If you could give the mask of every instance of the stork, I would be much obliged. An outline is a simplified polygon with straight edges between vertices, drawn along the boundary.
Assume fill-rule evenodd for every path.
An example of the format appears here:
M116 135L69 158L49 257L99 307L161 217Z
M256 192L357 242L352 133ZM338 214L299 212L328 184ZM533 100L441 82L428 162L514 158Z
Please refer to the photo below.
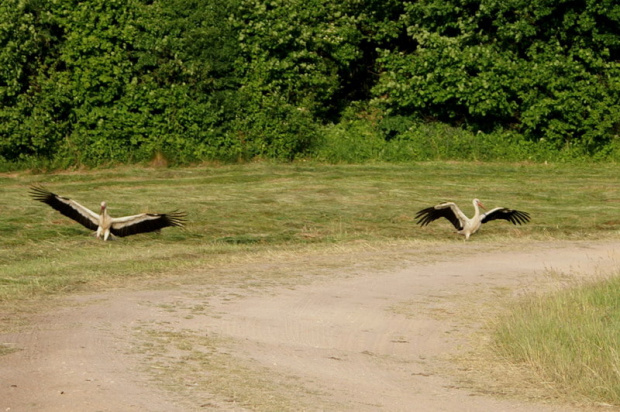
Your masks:
M470 236L478 231L483 223L498 219L504 219L516 225L529 222L530 218L529 213L503 207L497 207L481 215L479 206L486 210L483 204L478 199L474 199L473 204L475 211L474 216L470 219L463 213L455 203L451 202L444 202L437 205L420 210L416 215L417 223L423 227L436 220L442 217L448 219L457 230L457 233L464 235L467 241Z
M185 222L186 213L177 211L166 214L145 213L129 216L114 218L108 215L106 202L101 203L100 215L94 212L75 201L51 192L39 185L35 185L30 187L30 193L33 199L47 204L64 215L74 220L89 229L96 231L95 236L106 241L111 236L123 237L136 234L157 231L163 228L173 226L182 227Z

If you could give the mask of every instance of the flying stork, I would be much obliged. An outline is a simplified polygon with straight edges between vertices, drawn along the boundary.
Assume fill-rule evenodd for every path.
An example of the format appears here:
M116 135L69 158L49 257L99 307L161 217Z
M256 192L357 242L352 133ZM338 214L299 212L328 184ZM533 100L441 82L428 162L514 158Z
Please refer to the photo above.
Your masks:
M417 223L424 226L442 217L448 219L453 225L457 229L457 233L464 235L467 241L470 236L478 231L483 223L498 219L503 219L509 221L515 225L529 222L530 218L529 213L502 207L495 208L483 214L480 213L479 206L484 209L484 205L477 199L473 199L473 205L475 210L475 214L471 219L466 216L454 202L446 202L420 210L416 215Z
M177 211L166 214L143 213L136 215L114 218L108 215L106 202L102 202L100 215L94 212L75 201L51 192L39 185L35 185L30 187L30 193L33 199L47 204L57 211L81 224L87 228L94 231L97 238L102 238L106 242L110 236L123 237L136 234L157 231L163 228L171 226L182 227L185 222L186 213Z

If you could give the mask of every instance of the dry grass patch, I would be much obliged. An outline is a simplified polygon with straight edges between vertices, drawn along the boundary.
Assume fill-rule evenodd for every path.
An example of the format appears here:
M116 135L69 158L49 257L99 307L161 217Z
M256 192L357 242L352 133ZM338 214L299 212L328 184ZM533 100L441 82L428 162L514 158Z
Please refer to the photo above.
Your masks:
M456 375L460 386L482 394L528 400L541 403L563 404L571 403L587 410L620 406L620 327L620 273L599 273L594 280L585 280L572 274L548 271L542 279L520 291L516 298L513 290L498 290L476 293L475 304L466 298L461 301L459 312L463 318L484 327L474 328L463 336L468 343L462 347L463 351L449 358L451 363L457 365ZM456 372L448 366L441 373Z
M513 305L508 313L502 316L494 332L493 343L499 355L518 365L523 365L534 375L556 387L564 396L576 400L585 400L596 403L620 406L620 272L610 278L582 284L550 293L530 295Z
M290 376L278 376L271 370L251 361L235 357L225 349L234 343L216 336L203 335L191 330L168 330L166 325L144 325L132 331L139 341L136 351L146 362L146 370L161 385L179 397L192 399L192 404L204 407L240 407L255 411L296 410L307 410L312 408L312 404L305 403L305 395L311 395L310 400L317 394L308 392L298 378Z

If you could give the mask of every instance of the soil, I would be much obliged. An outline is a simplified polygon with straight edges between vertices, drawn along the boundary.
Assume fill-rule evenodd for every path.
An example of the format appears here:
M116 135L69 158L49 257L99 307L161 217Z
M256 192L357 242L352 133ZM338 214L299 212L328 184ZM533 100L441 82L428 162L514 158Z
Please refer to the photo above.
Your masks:
M0 357L0 411L190 411L201 410L478 411L552 411L585 410L591 407L559 403L540 381L541 393L511 380L503 370L494 370L478 358L486 343L486 322L500 311L503 306L520 295L564 285L568 279L586 279L617 271L620 263L620 241L540 242L490 248L472 241L415 251L416 245L398 246L399 250L359 250L300 257L293 255L261 264L254 262L227 268L231 272L258 273L237 283L207 282L199 271L176 285L134 287L63 298L63 304L33 318L16 332L0 334L0 344L16 350ZM259 274L281 272L264 284Z

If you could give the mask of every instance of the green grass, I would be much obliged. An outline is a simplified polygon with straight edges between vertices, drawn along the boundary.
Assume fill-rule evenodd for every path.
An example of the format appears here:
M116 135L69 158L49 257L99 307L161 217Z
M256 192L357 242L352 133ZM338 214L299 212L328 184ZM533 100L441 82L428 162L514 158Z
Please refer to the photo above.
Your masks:
M0 232L0 301L11 301L35 296L123 283L127 279L149 276L167 276L222 259L234 259L242 254L313 246L324 247L339 243L403 240L461 242L447 222L438 222L422 229L415 225L414 216L419 209L443 200L453 200L462 205L466 213L471 213L471 198L478 197L489 207L504 205L527 211L533 216L531 224L517 227L502 222L485 226L472 242L502 242L518 239L571 239L617 237L620 232L618 165L574 166L507 164L429 163L406 165L381 164L332 166L302 163L283 165L258 163L246 165L161 169L127 167L90 171L47 174L20 173L0 175ZM180 208L188 212L187 229L168 228L157 234L138 235L103 244L91 237L89 231L43 204L29 199L28 185L41 182L51 191L76 200L93 209L103 200L108 202L110 213L117 216L147 211L164 212Z
M620 406L620 276L609 279L549 294L530 296L517 304L501 320L495 332L495 344L499 353L511 362L527 366L528 370L538 375L539 381L550 382L568 398L577 401L587 401Z

